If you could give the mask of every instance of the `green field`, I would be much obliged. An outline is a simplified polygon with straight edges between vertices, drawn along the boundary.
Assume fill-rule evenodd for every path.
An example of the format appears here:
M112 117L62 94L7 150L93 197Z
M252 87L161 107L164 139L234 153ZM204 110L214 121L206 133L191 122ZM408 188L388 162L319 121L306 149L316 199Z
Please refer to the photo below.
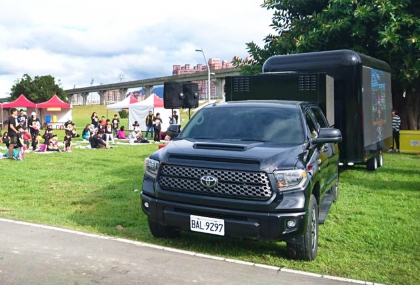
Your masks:
M140 210L140 193L143 173L143 160L158 148L157 144L138 145L134 146L119 144L113 149L93 150L85 148L77 141L72 153L37 154L27 153L24 161L0 160L3 169L0 178L4 186L0 188L0 217L46 224L106 235L115 236L187 250L298 270L387 284L420 284L420 221L420 155L384 153L385 165L375 172L367 172L364 167L358 166L340 172L339 201L333 205L325 224L320 226L319 248L317 260L310 262L295 261L287 259L285 242L261 242L188 233L183 233L180 238L169 240L153 238L148 229L146 216ZM91 112L96 111L99 116L106 115L105 106L75 106L73 115L74 121L79 126L89 123ZM109 118L114 115L109 111Z

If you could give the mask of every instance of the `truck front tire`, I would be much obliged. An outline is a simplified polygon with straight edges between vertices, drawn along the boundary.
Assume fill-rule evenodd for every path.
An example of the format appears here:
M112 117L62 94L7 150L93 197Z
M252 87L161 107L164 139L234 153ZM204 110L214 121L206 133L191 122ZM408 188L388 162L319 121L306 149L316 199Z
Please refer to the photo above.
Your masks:
M180 231L168 226L163 225L157 222L150 219L150 217L149 216L148 221L150 231L154 237L159 238L175 238L179 236L180 235Z
M311 261L315 259L317 254L318 244L318 206L314 195L311 195L310 200L308 211L308 218L306 227L306 231L303 237L302 243L287 243L287 250L288 254L291 259Z

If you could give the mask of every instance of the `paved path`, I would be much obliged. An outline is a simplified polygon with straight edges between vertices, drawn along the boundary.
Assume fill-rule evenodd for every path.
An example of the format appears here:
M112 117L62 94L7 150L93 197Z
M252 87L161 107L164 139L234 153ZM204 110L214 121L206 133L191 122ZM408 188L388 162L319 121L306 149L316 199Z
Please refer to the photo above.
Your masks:
M327 285L362 284L373 284L373 283L351 280L337 280L331 277L283 269L204 255L122 239L118 239L58 228L4 219L0 219L0 283L5 285L12 284L55 284L172 284L254 284L307 285L312 284Z

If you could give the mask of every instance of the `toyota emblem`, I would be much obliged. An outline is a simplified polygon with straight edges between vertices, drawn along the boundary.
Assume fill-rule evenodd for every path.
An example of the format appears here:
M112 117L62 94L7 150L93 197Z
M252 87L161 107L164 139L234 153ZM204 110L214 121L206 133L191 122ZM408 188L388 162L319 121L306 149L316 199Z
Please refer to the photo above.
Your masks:
M219 180L215 177L210 175L206 175L201 177L200 182L204 187L209 187L207 188L215 187L217 185L218 181Z

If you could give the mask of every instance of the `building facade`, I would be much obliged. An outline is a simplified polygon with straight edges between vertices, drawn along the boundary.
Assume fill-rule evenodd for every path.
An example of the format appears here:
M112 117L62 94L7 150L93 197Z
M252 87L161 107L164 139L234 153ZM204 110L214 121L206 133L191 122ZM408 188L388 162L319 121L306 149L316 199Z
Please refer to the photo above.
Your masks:
M185 64L184 66L178 65L173 65L172 75L192 74L191 73L207 71L207 65L198 64L191 68L190 64ZM220 61L220 59L215 58L211 58L207 61L211 71L219 69L230 68L234 67L230 62L226 60ZM199 90L200 99L206 99L209 98L205 95L207 94L207 80L197 81ZM216 94L216 88L215 84L211 81L210 90L211 98L215 99L218 98L222 98L223 94Z

